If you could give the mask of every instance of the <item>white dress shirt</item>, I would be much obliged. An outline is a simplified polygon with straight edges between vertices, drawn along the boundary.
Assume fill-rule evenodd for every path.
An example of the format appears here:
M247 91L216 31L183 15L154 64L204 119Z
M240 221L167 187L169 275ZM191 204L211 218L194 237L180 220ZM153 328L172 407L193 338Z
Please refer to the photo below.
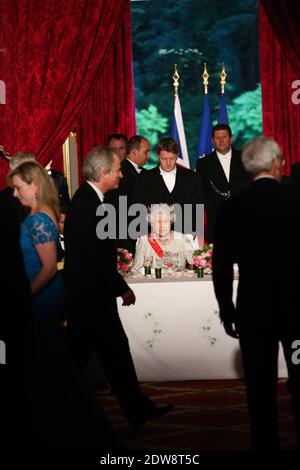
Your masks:
M161 174L170 194L173 190L176 182L176 175L177 169L176 167L172 170L168 172L164 171L160 166L160 174Z
M265 178L272 179L276 180L274 176L266 174L262 175L259 175L253 178L253 181L257 181L257 180Z
M229 152L223 155L216 151L216 153L221 164L224 172L228 181L229 181L230 173L230 166L232 154L232 150L230 148Z
M142 168L138 166L135 162L131 161L128 157L127 159L133 166L137 172L138 173L140 173L142 169Z

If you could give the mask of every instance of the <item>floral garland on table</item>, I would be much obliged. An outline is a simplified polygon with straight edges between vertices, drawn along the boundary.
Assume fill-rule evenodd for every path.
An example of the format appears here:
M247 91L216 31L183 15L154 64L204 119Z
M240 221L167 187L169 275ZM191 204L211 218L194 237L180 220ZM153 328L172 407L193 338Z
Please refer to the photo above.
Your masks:
M198 249L194 251L193 256L193 265L197 268L203 268L204 272L208 274L211 273L212 267L212 261L213 245L212 243L210 244L204 244L201 249Z
M133 263L133 254L131 253L127 250L123 248L117 248L117 268L119 273L124 276L125 275L131 270Z

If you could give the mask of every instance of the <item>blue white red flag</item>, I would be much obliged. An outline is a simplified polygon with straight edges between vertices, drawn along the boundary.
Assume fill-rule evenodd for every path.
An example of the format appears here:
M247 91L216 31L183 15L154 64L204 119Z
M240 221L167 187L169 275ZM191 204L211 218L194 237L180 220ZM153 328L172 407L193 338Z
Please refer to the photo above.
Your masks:
M186 141L184 128L179 98L176 94L174 104L174 115L171 127L170 134L173 139L178 143L179 147L179 155L176 163L181 166L189 169L190 165Z
M225 93L221 93L220 98L220 104L218 116L218 123L221 124L229 124L227 109Z
M203 111L202 120L199 134L199 138L196 157L197 159L202 157L209 153L213 151L212 138L212 126L210 108L208 94L204 95Z

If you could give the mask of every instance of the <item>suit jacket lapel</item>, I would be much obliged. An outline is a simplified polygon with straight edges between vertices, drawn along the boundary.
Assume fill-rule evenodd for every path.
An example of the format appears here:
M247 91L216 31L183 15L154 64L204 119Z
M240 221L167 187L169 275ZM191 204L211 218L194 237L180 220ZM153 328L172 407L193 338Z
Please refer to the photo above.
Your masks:
M156 167L156 172L157 190L158 194L161 198L161 200L168 200L168 202L170 198L170 194L167 187L165 183L162 175L161 175L159 166Z
M182 196L182 192L186 189L185 187L183 175L180 167L178 165L177 167L176 176L175 185L172 192L170 193L173 199L180 200L181 200Z
M95 210L96 212L96 208L101 204L103 204L100 200L100 199L98 195L94 189L89 183L85 182L84 182L81 188L84 192L84 196L86 200L90 201L90 204L92 204L95 206Z
M230 183L238 177L239 161L238 156L234 150L233 148L232 150L232 154L230 167L229 182Z
M211 166L212 170L211 175L211 179L216 188L222 191L227 191L229 188L229 183L227 179L222 166L216 153L215 151L211 156Z
M123 164L125 168L125 175L128 174L133 178L137 178L138 177L138 173L134 167L132 163L130 163L126 158L123 163ZM121 168L122 170L122 167Z

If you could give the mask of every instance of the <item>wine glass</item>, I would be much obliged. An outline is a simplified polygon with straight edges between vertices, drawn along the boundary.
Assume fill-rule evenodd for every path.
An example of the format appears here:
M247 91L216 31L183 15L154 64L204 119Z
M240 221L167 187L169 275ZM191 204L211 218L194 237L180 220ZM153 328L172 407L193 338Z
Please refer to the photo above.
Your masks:
M173 257L173 253L166 251L164 251L163 259L163 263L165 270L167 273L171 273L173 270L174 264Z
M175 273L176 271L180 271L182 270L181 263L181 258L179 253L173 253L173 261Z
M155 260L155 277L157 278L161 278L162 276L163 258L159 257L156 257Z
M144 259L144 263L145 275L151 274L151 269L153 262L153 257L151 256L145 256Z

